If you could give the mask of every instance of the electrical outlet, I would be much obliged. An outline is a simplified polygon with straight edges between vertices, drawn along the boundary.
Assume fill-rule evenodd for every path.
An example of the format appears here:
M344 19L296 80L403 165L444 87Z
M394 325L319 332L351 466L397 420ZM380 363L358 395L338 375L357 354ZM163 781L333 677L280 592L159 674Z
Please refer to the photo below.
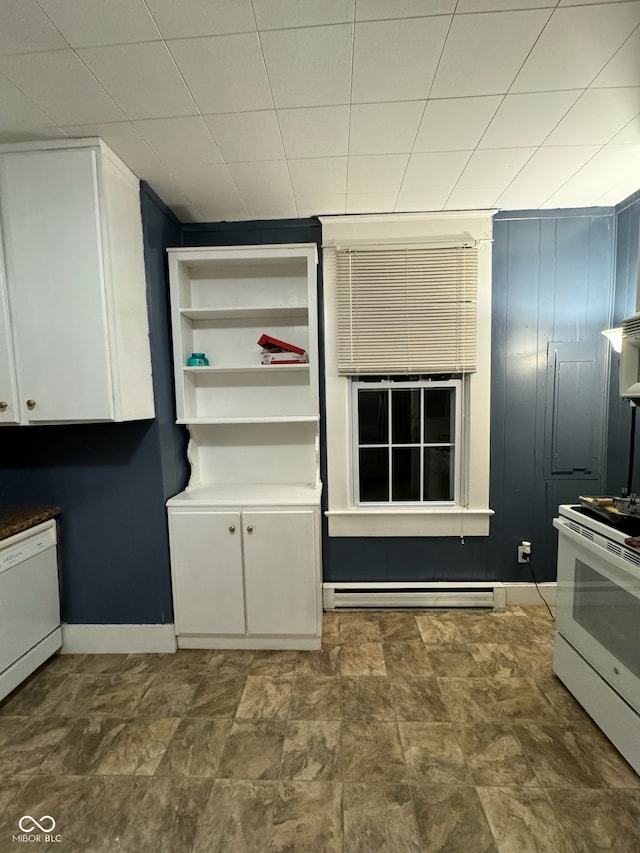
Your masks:
M527 563L532 550L532 543L527 540L522 540L517 550L517 555L518 563Z

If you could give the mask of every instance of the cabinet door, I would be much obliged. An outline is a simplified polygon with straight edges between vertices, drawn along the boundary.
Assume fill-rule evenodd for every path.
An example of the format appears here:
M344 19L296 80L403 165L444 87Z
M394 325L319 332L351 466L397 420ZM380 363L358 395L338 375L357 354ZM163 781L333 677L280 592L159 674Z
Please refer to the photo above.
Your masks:
M239 512L205 512L169 512L170 526L174 613L177 634L244 634L245 630L241 535L241 520Z
M96 152L84 149L71 150L40 151L6 154L0 160L0 200L8 287L23 419L33 422L54 421L110 420L114 417L108 354L103 261L97 198ZM27 409L26 400L36 402Z
M315 514L312 510L302 511L243 512L243 542L245 562L247 629L249 634L284 635L315 635L318 629L318 578L316 556L316 530Z
M20 418L13 357L11 333L9 319L7 298L4 275L4 269L1 243L0 246L0 423L18 423Z

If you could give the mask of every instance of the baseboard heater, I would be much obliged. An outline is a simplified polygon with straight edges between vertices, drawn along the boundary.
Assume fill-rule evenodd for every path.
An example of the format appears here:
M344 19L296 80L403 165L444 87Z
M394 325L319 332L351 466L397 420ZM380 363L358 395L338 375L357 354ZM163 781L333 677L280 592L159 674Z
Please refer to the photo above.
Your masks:
M349 609L460 608L491 608L495 610L504 610L506 599L504 584L497 582L454 582L388 583L323 583L323 610Z

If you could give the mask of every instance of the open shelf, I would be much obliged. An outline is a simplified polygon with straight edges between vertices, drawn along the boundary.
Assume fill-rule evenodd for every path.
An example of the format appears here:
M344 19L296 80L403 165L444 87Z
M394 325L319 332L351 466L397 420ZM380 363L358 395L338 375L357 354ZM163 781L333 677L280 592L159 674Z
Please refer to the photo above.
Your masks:
M220 321L254 319L285 319L289 320L296 319L305 321L309 309L305 306L240 306L218 307L204 307L184 308L180 310L180 315L192 321Z
M221 425L228 424L284 424L307 423L315 423L319 422L319 415L301 416L303 415L294 415L296 416L234 417L200 417L185 419L180 419L175 422L179 424L204 424L213 425L217 424Z
M208 366L186 366L182 368L185 373L207 373L211 374L220 373L236 373L263 372L266 370L275 370L279 372L298 371L309 371L310 367L309 363L289 364L260 364L250 365Z

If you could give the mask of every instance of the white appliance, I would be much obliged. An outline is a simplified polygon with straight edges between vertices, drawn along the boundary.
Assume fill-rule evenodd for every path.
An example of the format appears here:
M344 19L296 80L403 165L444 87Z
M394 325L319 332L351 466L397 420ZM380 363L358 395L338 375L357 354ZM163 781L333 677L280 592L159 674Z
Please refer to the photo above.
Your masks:
M614 527L580 506L562 505L553 523L559 533L556 626L553 670L634 769L640 774L640 549L626 543L640 533L640 519L633 519Z
M61 637L55 520L50 520L0 541L0 700L7 695L30 674L61 647Z

